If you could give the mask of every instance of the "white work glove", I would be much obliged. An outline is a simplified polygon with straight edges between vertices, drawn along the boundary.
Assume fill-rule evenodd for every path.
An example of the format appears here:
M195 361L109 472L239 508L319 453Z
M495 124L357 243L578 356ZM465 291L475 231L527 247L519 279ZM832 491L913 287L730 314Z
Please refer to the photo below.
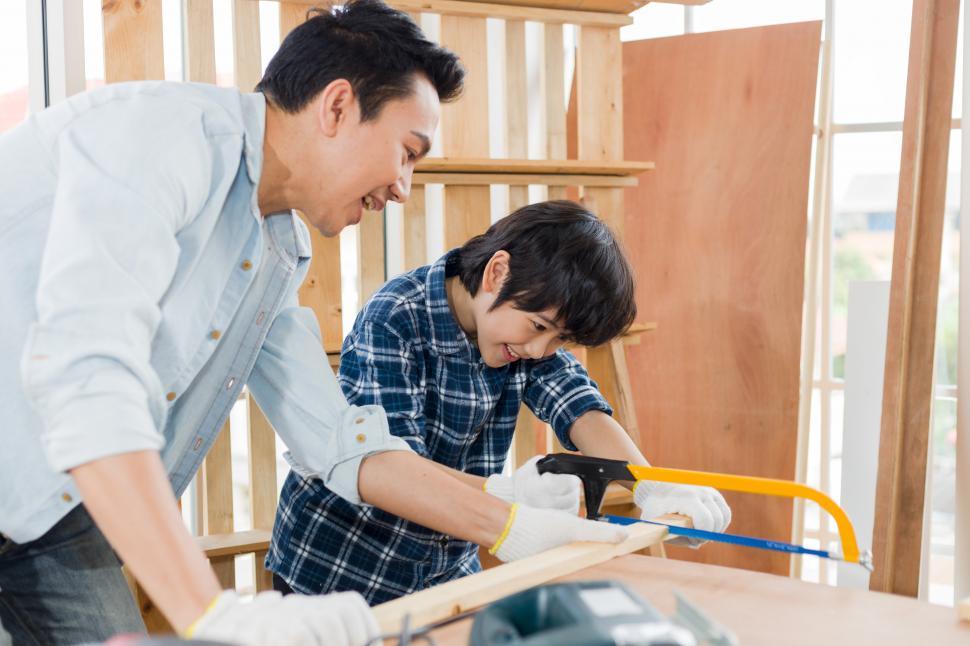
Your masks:
M589 541L611 543L619 543L627 538L628 532L624 527L599 521L591 521L560 511L534 508L514 503L504 533L489 552L504 562L512 561L531 556L555 547L577 541Z
M641 520L651 520L666 514L680 514L691 518L695 529L714 532L723 532L731 522L731 511L720 492L714 488L643 480L639 482L634 490L634 502L641 510ZM685 545L696 548L708 541L689 537L679 537L669 542L676 545Z
M530 507L559 510L578 515L580 502L580 479L575 475L549 473L539 474L535 464L544 456L535 456L514 472L512 476L508 477L497 474L488 477L485 484L485 492L510 503L519 503Z
M185 636L193 639L219 641L240 646L272 646L283 644L290 646L314 645L361 646L379 634L379 625L364 599L357 592L346 592L323 595L308 595L292 594L284 596L274 591L260 592L250 601L241 600L234 591L224 590L209 608L186 632Z

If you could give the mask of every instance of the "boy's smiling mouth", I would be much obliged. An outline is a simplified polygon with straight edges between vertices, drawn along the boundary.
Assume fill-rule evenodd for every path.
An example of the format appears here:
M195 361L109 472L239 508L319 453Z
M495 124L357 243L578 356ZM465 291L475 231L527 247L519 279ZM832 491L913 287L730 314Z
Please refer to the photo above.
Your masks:
M506 360L511 363L519 359L521 357L514 352L508 344L503 344L502 346L504 355Z

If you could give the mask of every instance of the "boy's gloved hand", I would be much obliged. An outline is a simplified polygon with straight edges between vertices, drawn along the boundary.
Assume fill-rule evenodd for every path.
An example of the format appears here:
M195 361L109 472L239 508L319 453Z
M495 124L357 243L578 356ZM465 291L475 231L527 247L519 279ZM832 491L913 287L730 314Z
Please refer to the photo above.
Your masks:
M564 474L539 474L535 465L544 456L535 456L514 472L511 478L497 474L488 477L485 484L485 492L511 503L519 503L530 507L559 510L578 515L580 500L580 480L576 476Z
M514 503L504 531L489 552L504 562L512 561L531 556L555 547L577 541L590 541L612 543L618 543L626 539L628 534L624 527L603 522L586 520L560 511L534 508Z
M242 601L234 591L226 590L219 595L202 616L186 630L186 637L224 642L242 646L313 645L323 644L345 646L361 646L379 634L377 621L363 598L357 592L344 592L325 595L309 595L291 594L284 597L276 591L261 592L251 601Z
M634 502L641 510L641 519L651 520L663 515L674 513L690 517L696 529L715 532L723 532L731 522L731 511L720 492L714 488L652 481L641 481L634 487ZM679 537L669 542L675 545L685 545L696 548L708 541L686 537Z

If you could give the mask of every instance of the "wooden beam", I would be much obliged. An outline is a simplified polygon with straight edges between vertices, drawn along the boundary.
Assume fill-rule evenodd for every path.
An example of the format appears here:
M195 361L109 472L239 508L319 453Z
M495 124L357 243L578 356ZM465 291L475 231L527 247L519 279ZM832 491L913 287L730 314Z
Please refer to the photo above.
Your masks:
M358 269L359 307L363 307L367 300L386 282L385 241L385 217L383 211L375 211L365 210L358 227L357 235L358 247Z
M874 571L870 581L870 589L913 596L918 595L930 416L932 404L933 369L941 251L959 7L959 0L914 0L909 63L892 272L873 543Z
M227 420L206 457L204 464L206 534L224 534L233 532L233 511L230 428ZM234 555L210 557L210 563L223 589L235 589L235 570Z
M437 184L456 186L489 186L495 184L502 184L511 186L546 185L552 187L579 186L596 187L631 187L639 185L636 177L621 177L609 175L538 174L464 173L420 173L414 173L412 183L416 185Z
M426 228L426 212L425 187L418 182L415 174L410 195L403 207L404 229L403 243L404 247L404 268L406 272L427 264Z
M260 30L259 5L245 0L235 0L232 6L233 28L234 81L237 88L244 92L252 92L262 76L262 68L260 46Z
M396 633L400 631L403 618L409 615L411 628L423 626L483 605L525 589L661 542L667 536L667 528L657 525L638 524L629 527L629 538L620 544L580 542L555 548L526 559L502 565L376 606L373 610L384 633ZM678 523L683 521L668 519Z
M201 536L196 537L196 543L208 558L232 556L251 553L268 549L271 538L271 531L255 529L243 531Z
M526 41L525 22L521 20L508 20L506 24L506 91L505 95L506 105L506 155L511 158L524 159L528 157L528 90L526 70ZM528 204L528 185L513 184L509 188L509 212L513 212Z
M162 0L103 0L102 7L105 68L105 79L107 83L141 80L164 80L162 13Z
M270 423L251 396L247 394L249 457L250 498L252 513L252 525L254 530L271 531L274 523L277 504L276 451L276 434ZM272 574L264 568L264 561L267 553L266 547L254 550L254 580L257 591L272 590Z
M386 4L415 16L424 12L445 15L467 17L492 18L511 20L524 20L547 23L604 26L617 28L633 23L632 18L626 15L599 11L586 11L528 6L517 6L510 4L476 2L461 0L391 0ZM290 3L306 6L319 6L319 0L284 0ZM254 2L258 0L248 0Z
M562 160L567 158L566 133L566 113L564 79L565 59L563 25L546 23L544 27L544 42L543 63L540 73L543 77L543 84L545 115L546 157L553 160ZM547 192L548 199L566 199L566 184L549 185Z
M212 0L186 0L185 9L185 23L186 27L185 48L187 81L216 84L216 74L214 44L214 21Z
M562 159L534 160L530 159L466 157L460 158L454 155L438 158L432 157L421 160L416 166L415 173L481 173L504 174L554 174L632 177L655 168L655 163L650 161L624 161L617 157L610 157L603 151L598 151L599 158L586 160ZM487 150L487 143L483 146L478 141L474 147ZM618 147L622 153L622 143Z

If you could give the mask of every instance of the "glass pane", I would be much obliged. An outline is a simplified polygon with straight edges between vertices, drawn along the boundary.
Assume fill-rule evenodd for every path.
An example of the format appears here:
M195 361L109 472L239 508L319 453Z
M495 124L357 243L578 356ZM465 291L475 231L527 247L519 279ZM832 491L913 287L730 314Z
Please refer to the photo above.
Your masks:
M715 2L694 8L693 21L695 32L710 31L741 28L824 19L825 11L825 0L733 0L729 2Z
M937 344L935 360L935 378L937 386L955 386L957 381L957 335L958 313L959 263L959 229L961 133L958 129L951 131L946 197L946 209L942 245L938 316L937 321Z
M830 330L830 348L833 378L843 379L846 342L848 283L853 280L887 280L891 279L894 230L902 136L900 132L843 134L833 137L832 221L833 225Z
M3 63L0 67L0 133L5 132L24 120L27 115L29 107L28 82L28 53L26 3L19 2L0 3L0 59Z
M633 24L621 28L620 37L622 41L628 41L684 34L684 7L672 4L652 3L632 13Z
M103 43L103 26L101 12L101 0L84 0L83 9L84 47L85 57L84 61L86 84L87 90L104 84L105 74Z
M834 31L834 118L837 123L858 122L902 121L903 117L912 4L912 0L851 0L835 2Z

